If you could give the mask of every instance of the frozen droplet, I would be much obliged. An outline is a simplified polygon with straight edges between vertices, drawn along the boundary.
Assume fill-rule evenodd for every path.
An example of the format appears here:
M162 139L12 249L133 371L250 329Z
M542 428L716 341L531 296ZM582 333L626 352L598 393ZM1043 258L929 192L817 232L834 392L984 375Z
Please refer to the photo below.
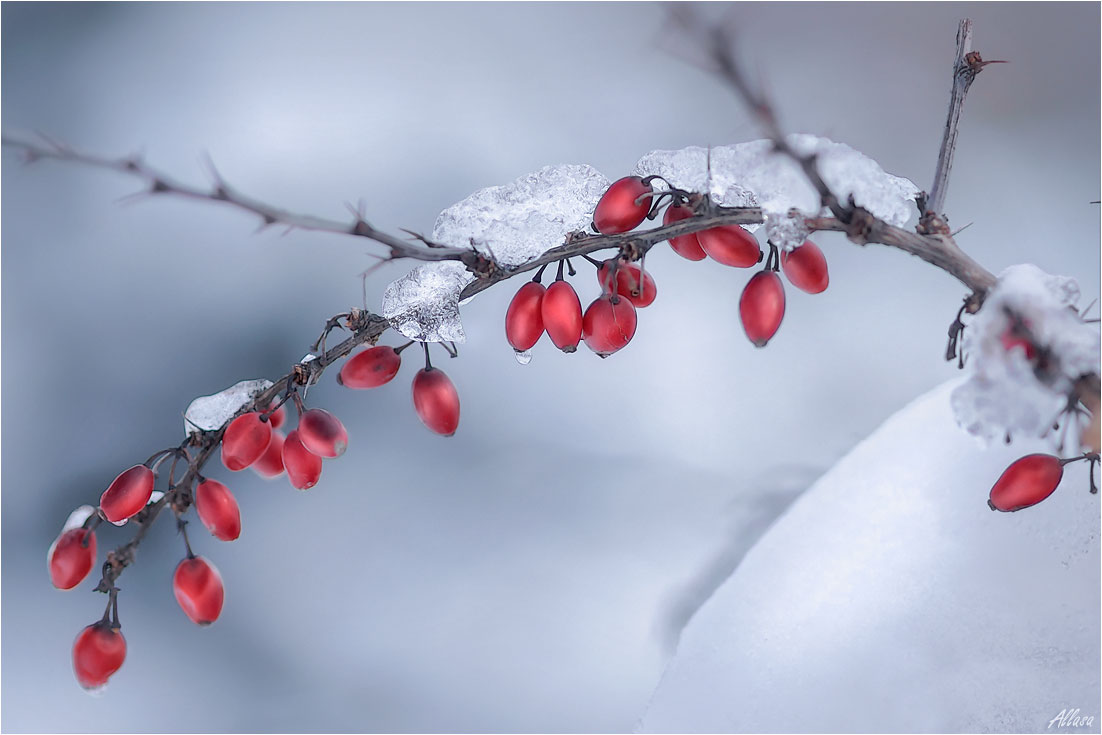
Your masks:
M515 351L514 354L516 359L519 364L524 365L528 365L532 358L531 350L526 350L524 351Z
M236 414L244 406L250 403L261 393L271 387L273 383L265 379L242 381L216 394L199 397L192 401L184 415L184 427L187 436L203 431L217 430Z
M119 521L108 521L113 525L119 527L125 526L128 523L129 519L123 519Z
M819 195L798 165L789 156L776 152L771 140L758 140L745 143L711 148L710 182L708 176L708 148L693 146L673 151L654 151L643 156L636 164L633 173L641 176L659 174L679 188L709 194L713 202L725 206L760 206L765 214L785 214L793 207L806 215L818 215L822 209ZM885 173L876 162L846 145L810 135L795 134L787 137L787 141L800 155L815 154L821 175L834 194L844 203L852 195L857 203L890 224L901 226L917 212L913 201L918 189L910 180Z

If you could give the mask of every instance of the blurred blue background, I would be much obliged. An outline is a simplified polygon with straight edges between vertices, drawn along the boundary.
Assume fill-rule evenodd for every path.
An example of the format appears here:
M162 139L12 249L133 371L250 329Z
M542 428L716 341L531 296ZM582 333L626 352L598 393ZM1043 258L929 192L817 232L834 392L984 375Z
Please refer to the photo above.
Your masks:
M209 474L230 484L243 510L244 535L225 545L194 526L193 542L223 573L228 592L223 617L207 630L192 625L175 606L169 578L183 546L163 518L119 584L128 658L101 698L84 695L69 670L71 640L102 612L102 596L50 587L44 553L72 507L94 501L118 472L181 438L181 414L191 399L247 378L277 377L305 352L327 317L361 303L359 274L379 249L359 239L274 229L256 234L256 220L228 208L166 198L116 205L139 186L119 175L46 161L29 167L3 152L2 728L6 731L626 731L635 725L686 620L778 513L819 474L906 401L957 373L942 359L947 328L965 293L949 276L898 252L823 234L832 287L814 298L790 289L786 323L765 351L752 348L737 321L737 298L748 274L657 250L647 261L660 289L631 346L605 362L584 350L567 357L543 340L529 366L518 366L501 332L512 286L497 286L463 308L468 341L445 367L460 391L464 410L458 435L445 441L422 428L410 406L411 364L379 391L350 392L326 377L309 398L345 420L351 447L307 494L212 464ZM615 180L651 149L738 142L760 137L738 101L716 79L662 51L666 11L660 4L268 4L6 3L2 4L2 125L8 133L40 130L85 150L120 155L142 150L150 163L192 183L206 181L198 160L205 151L238 189L283 207L338 219L359 196L376 227L430 231L437 213L480 187L504 183L549 163L590 163ZM767 4L704 7L709 16L734 15L749 68L767 85L788 131L813 132L848 144L928 188L945 117L957 20L971 16L983 57L1011 61L983 72L968 98L947 209L961 246L993 272L1022 261L1080 279L1087 301L1098 295L1099 12L1095 3ZM368 282L369 307L410 264L380 268ZM596 279L585 269L577 279L583 300L596 296ZM102 550L125 542L129 530L103 529Z

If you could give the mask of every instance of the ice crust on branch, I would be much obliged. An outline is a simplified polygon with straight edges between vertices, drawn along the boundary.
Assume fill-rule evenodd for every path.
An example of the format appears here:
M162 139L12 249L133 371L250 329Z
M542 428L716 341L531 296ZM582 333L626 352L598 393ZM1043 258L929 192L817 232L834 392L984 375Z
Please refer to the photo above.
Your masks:
M589 165L565 164L545 167L505 185L481 189L441 212L437 219L430 239L436 243L453 247L472 247L504 268L519 266L563 242L567 233L583 229L590 223L595 206L610 183L608 178ZM382 314L406 337L420 341L465 341L465 336L459 313L459 294L474 278L463 265L453 261L423 264L388 286L383 295Z
M465 335L459 313L459 295L463 288L475 278L463 264L456 261L440 261L417 266L407 274L388 285L384 292L381 311L395 329L410 339L424 342L465 341Z
M1072 381L1084 374L1097 372L1100 347L1099 331L1096 325L1083 322L1075 309L1079 296L1079 289L1074 279L1047 274L1032 264L1011 266L1000 274L996 287L987 295L983 307L965 328L962 346L971 367L971 374L967 381L953 391L951 402L957 423L970 433L989 441L1001 439L1007 435L1041 436L1047 432L1066 404ZM1013 333L1014 315L1021 320L1035 341L1034 349L1045 348L1058 363L1047 383L1038 379L1023 345L1016 345Z
M711 148L711 182L708 181L708 148L694 146L672 151L658 150L648 153L636 163L633 174L641 176L658 174L677 187L692 191L709 193L714 203L724 206L760 206L767 217L786 217L789 209L795 208L807 216L824 214L818 194L796 163L786 156L775 151L771 141L763 139L744 143ZM801 155L815 154L824 180L843 203L852 194L856 203L890 224L902 227L915 212L914 199L919 190L911 181L887 173L872 159L846 145L808 134L787 135L787 142Z
M218 429L237 413L237 411L250 402L258 395L273 385L271 381L264 379L242 381L216 394L200 397L193 400L184 414L184 426L186 435L190 436L202 430L211 431Z

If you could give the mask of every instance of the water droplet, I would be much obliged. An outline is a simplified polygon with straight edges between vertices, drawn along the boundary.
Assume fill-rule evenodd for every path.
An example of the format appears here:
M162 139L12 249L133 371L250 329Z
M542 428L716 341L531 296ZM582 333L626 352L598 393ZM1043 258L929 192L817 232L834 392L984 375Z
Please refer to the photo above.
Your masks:
M524 351L515 351L515 357L518 363L522 365L526 365L530 362L532 358L532 354L530 350Z

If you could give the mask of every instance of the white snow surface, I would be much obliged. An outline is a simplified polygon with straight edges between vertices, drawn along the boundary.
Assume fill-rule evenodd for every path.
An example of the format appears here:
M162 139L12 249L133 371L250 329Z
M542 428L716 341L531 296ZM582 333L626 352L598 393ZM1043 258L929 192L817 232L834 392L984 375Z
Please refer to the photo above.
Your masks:
M1007 434L1037 437L1050 432L1053 422L1066 404L1066 395L1073 379L1084 373L1098 371L1100 350L1099 325L1082 322L1074 308L1079 299L1079 289L1074 279L1047 274L1032 264L1011 266L1001 273L996 286L987 297L982 308L967 325L961 342L971 370L970 378L952 394L952 405L958 424L969 432L985 440L1000 440ZM1059 360L1058 378L1049 385L1038 380L1022 348L1005 349L1002 339L1012 325L1007 309L1021 317L1039 345L1047 347Z
M237 411L250 402L258 395L274 384L266 379L253 379L239 382L228 388L215 394L194 399L184 414L184 426L186 435L190 436L200 430L216 430L235 415Z
M1038 448L1021 444L984 450L955 427L948 397L956 381L935 389L896 414L811 487L772 527L689 624L639 726L643 732L1040 732L1064 709L1079 708L1098 732L1100 676L1099 498L1088 493L1085 462L1069 465L1059 490L1042 504L1013 514L991 512L985 504L990 487L1012 460Z
M708 148L693 146L674 151L658 150L646 154L636 163L633 173L640 176L660 175L676 187L692 191L709 193L713 202L725 206L760 206L766 215L784 215L793 207L809 217L821 213L819 196L798 165L785 155L775 152L770 141L763 139L744 143L710 148L711 179L708 181ZM902 226L913 215L918 215L913 199L919 190L910 180L885 173L875 161L846 145L808 134L793 134L786 137L789 144L801 155L815 153L818 157L819 169L824 180L843 202L852 194L857 203L891 224ZM757 227L749 224L746 229L753 231Z
M504 185L481 189L441 212L436 221L430 240L444 245L463 248L472 247L506 268L520 265L563 243L568 232L585 229L591 220L596 205L611 181L590 165L564 164L544 167ZM464 341L465 337L459 313L459 293L474 278L463 265L453 261L423 264L388 286L383 295L382 313L406 337L420 341Z

